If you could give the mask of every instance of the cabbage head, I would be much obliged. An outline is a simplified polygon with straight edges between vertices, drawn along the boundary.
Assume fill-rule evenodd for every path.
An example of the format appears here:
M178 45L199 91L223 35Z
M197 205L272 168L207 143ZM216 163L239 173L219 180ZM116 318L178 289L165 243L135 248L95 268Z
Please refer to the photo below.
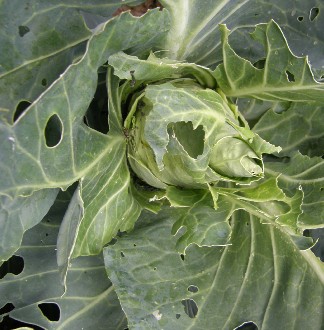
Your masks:
M276 149L252 132L234 103L230 102L217 87L216 81L211 70L198 65L173 61L166 58L160 58L152 53L146 61L122 53L118 53L110 57L109 63L114 67L116 76L127 79L123 87L124 95L122 104L126 110L126 118L124 124L124 130L128 140L128 160L133 171L140 179L151 186L164 189L169 185L188 188L202 188L208 184L212 185L220 181L248 184L263 177L264 173L264 168L262 160L262 153L276 151Z

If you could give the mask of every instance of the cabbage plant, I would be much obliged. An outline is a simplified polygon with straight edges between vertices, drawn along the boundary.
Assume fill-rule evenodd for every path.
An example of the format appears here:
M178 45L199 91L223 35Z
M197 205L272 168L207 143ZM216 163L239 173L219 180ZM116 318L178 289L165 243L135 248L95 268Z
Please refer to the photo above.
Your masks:
M1 324L6 330L24 326L37 329L323 329L324 277L319 227L323 228L324 138L324 116L323 3L318 0L301 1L219 0L101 1L74 0L70 2L30 0L2 0L0 4L0 204L0 290Z

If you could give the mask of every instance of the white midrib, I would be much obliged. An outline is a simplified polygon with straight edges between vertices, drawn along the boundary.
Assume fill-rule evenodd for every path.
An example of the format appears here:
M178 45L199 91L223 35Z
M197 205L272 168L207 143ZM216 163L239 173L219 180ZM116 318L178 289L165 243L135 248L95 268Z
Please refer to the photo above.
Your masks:
M305 85L301 84L292 86L284 86L274 87L274 86L259 88L246 88L235 89L231 91L226 91L226 95L232 97L230 96L241 97L245 97L249 95L253 95L256 97L261 94L261 95L266 94L270 94L272 97L272 93L281 92L279 93L287 92L291 92L310 89L311 90L318 90L322 91L323 89L324 84L316 83L314 80L314 84L309 84ZM297 100L300 101L307 101L311 100L308 98L306 98L302 100ZM232 85L233 82L233 81L229 79L229 81ZM284 97L279 98L284 100ZM291 98L287 98L288 101ZM233 86L235 86L234 82Z
M190 11L189 8L189 0L182 0L180 1L175 1L174 3L170 1L170 7L173 9L169 11L172 13L172 30L169 32L167 40L167 49L169 49L173 57L179 58L178 54L182 44L180 40L184 38L185 33L187 29Z

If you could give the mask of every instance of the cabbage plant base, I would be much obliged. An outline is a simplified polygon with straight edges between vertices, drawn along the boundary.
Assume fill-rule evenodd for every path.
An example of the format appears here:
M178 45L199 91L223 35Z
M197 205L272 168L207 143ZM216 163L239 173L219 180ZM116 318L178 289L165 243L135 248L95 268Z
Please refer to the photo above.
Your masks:
M1 37L8 47L0 56L2 66L0 73L0 149L0 251L3 277L0 281L0 307L13 305L14 309L3 315L46 329L186 329L232 329L252 322L260 329L323 329L324 277L323 264L310 250L314 243L311 237L303 236L304 230L323 227L324 139L323 84L315 79L321 75L321 50L308 42L319 42L323 24L321 13L324 8L314 0L308 3L291 1L293 12L277 0L273 6L256 0L228 1L198 0L160 1L163 9L148 10L142 17L134 17L128 11L110 19L119 9L120 1L100 1L91 9L82 0L76 9L62 4L60 17L70 17L70 23L56 40L52 34L60 23L47 13L58 9L35 0L17 12L13 21L3 16L4 30L18 22L18 38L9 30ZM108 134L91 129L87 124L99 118L87 112L97 85L106 84L108 99ZM45 29L36 24L38 19L22 24L21 16L41 12L53 29ZM298 13L307 11L309 28L302 46L294 33L305 29ZM4 270L10 259L12 264L18 258L23 261L22 268ZM0 13L11 12L14 1L2 1ZM295 56L286 41L301 55L307 48L312 64L311 68L307 58ZM140 1L123 1L124 8L141 8ZM20 101L32 104L22 113L14 113ZM41 32L48 36L49 44L34 38ZM45 305L59 312L54 317L44 312ZM52 73L41 79L42 90L36 83L48 69ZM15 59L10 55L15 48L23 50ZM107 74L106 80L98 80L98 72ZM248 118L253 118L253 128L249 127Z

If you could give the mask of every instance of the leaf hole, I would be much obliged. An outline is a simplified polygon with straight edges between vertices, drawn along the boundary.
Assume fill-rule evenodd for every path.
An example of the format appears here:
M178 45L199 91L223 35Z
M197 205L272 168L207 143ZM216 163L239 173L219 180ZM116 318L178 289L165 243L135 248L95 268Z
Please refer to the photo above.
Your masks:
M203 153L204 147L204 143L205 133L202 125L200 125L194 129L192 122L186 122L182 121L169 125L169 135L176 137L176 138L190 157L197 159L197 157Z
M323 191L324 189L322 186L320 189L320 191Z
M258 328L255 323L251 322L246 322L240 325L240 326L235 328L235 329L240 330L258 330Z
M6 330L15 329L27 329L25 328L36 330L44 330L44 328L38 326L33 324L25 323L27 322L22 322L12 318L7 315L6 315L0 323L0 329Z
M190 285L187 289L188 291L194 293L198 292L199 288L198 287L194 285Z
M31 102L27 101L24 100L24 101L19 102L14 113L13 121L16 122L17 120L25 111L31 104Z
M29 32L30 32L30 31L29 27L25 26L19 26L18 29L19 36L22 37Z
M47 147L56 147L60 142L62 138L63 126L62 122L58 115L54 113L49 119L46 124L45 129L45 140Z
M182 314L177 313L176 315L176 319L179 319L181 315Z
M112 238L112 240L107 244L110 246L112 246L116 244L117 242L117 238Z
M298 16L297 19L300 23L301 22L304 20L304 17L302 16Z
M47 86L47 81L44 77L44 80L43 78L41 82L42 86L45 86L43 87Z
M134 242L133 246L136 247L137 246Z
M2 315L10 312L15 309L15 306L11 303L6 303L0 310L0 315Z
M198 312L198 307L196 303L193 299L185 299L181 302L184 307L184 310L187 315L191 318L195 318Z
M121 257L125 257L125 254L121 251L120 253Z
M294 73L293 75L290 71L286 70L286 74L289 82L295 82L295 78Z
M14 255L11 257L1 265L0 270L0 279L1 279L9 273L16 275L20 274L23 271L24 267L24 260L23 258L19 256Z
M266 61L265 59L261 59L259 60L254 63L253 64L254 67L258 69L264 69Z
M86 126L104 134L108 134L107 133L109 129L108 122L108 97L106 85L106 67L103 71L102 67L97 71L98 77L97 88L93 98L86 113L83 118L83 121Z
M180 257L183 262L185 259L185 258L184 254L180 254Z
M60 317L60 310L59 306L55 303L39 303L38 306L42 313L48 320L53 321L59 321Z
M153 270L156 271L157 269L157 267L154 267Z
M319 13L319 8L317 7L313 7L312 9L311 7L309 18L310 21L314 21L318 15Z

